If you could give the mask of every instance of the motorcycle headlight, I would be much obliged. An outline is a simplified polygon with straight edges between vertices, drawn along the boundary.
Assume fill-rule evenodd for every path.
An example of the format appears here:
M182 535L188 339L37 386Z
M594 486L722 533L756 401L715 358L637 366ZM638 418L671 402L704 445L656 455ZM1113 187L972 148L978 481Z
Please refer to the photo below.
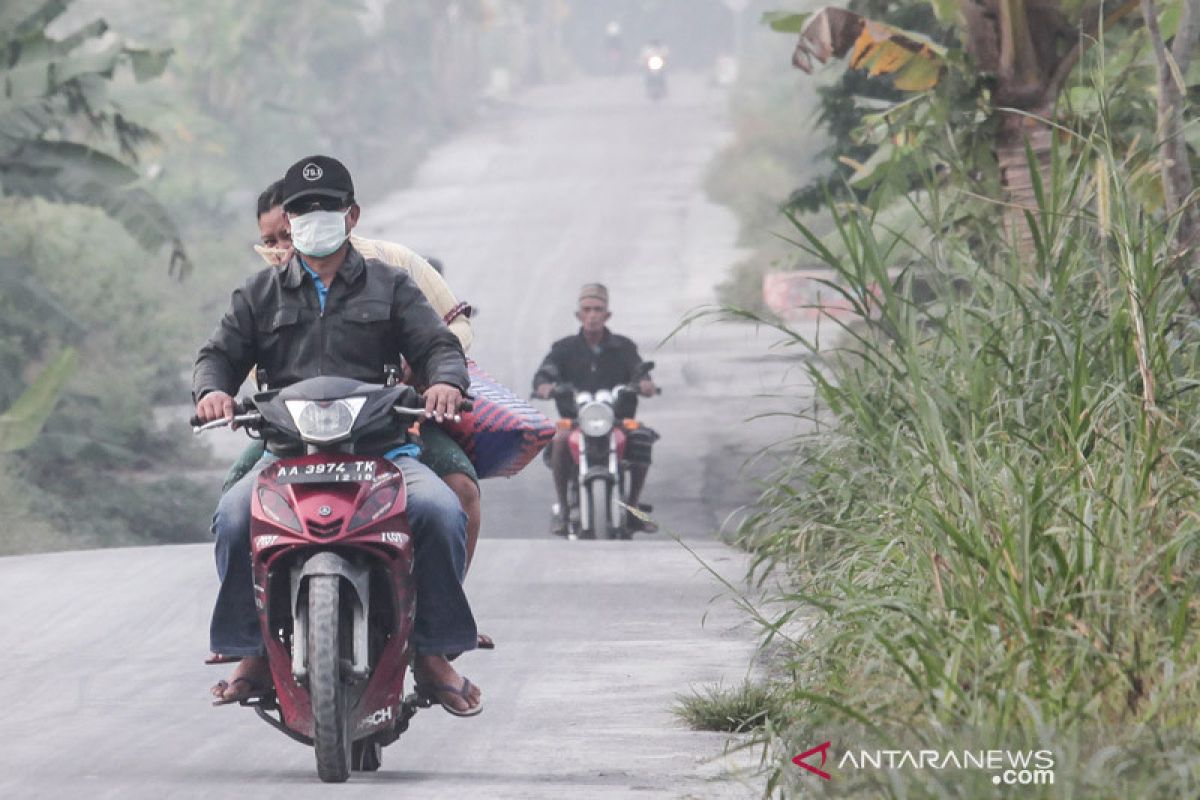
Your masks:
M580 411L578 417L580 429L585 436L594 437L604 436L610 432L614 423L614 414L611 407L607 404L594 402L584 406Z
M286 401L286 406L303 439L318 444L333 442L349 434L359 413L365 404L367 398L359 397L352 397L333 401L312 401L294 400Z
M649 58L648 63L649 68L653 71L660 71L665 65L664 59L659 56L653 56Z

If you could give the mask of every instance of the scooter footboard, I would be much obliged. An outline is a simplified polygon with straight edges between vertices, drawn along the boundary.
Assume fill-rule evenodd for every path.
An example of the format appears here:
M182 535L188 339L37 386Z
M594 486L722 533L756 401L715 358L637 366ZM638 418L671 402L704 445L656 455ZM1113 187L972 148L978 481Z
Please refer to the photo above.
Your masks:
M336 576L345 580L353 589L354 595L351 609L353 624L352 642L353 646L352 672L357 677L365 677L369 672L369 635L368 622L370 614L370 571L367 565L357 565L338 553L329 551L321 551L291 569L290 593L292 613L294 621L293 673L298 681L306 678L308 669L307 658L308 613L304 589L309 578L316 576Z

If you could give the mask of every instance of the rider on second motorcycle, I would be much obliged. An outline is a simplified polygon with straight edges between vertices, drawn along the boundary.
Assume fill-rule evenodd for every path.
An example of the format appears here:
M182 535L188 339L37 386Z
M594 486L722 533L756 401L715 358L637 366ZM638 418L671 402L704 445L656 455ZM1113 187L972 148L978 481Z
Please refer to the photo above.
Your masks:
M570 384L576 391L594 392L611 389L618 385L635 385L641 395L649 397L656 393L655 383L642 368L643 362L633 341L610 331L606 324L612 315L608 305L608 289L600 283L588 283L581 288L576 316L582 325L578 333L555 342L533 378L534 395L542 399L550 399L558 383ZM559 511L553 522L553 534L566 536L567 531L568 486L574 469L568 443L569 431L559 428L551 444L550 457ZM646 429L631 432L625 458L629 463L630 485L627 504L637 507L651 461L651 449L655 434ZM653 525L630 515L629 524L632 530L653 531Z

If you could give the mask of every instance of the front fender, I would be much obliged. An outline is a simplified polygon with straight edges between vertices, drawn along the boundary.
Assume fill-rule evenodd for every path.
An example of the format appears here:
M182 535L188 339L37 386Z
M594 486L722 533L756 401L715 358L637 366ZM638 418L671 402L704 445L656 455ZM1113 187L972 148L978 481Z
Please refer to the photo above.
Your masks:
M369 673L368 626L370 595L369 591L370 579L368 568L353 563L338 553L330 551L320 551L291 569L290 591L292 615L295 622L293 656L293 673L297 679L303 679L307 673L307 603L302 603L300 598L306 598L306 594L302 591L310 577L321 575L340 577L353 588L353 673L363 677Z

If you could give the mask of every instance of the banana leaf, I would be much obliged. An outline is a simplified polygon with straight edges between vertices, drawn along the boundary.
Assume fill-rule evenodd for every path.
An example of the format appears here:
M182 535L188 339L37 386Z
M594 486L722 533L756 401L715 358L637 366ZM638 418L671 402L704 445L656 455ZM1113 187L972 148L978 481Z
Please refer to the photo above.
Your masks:
M50 414L59 395L76 368L77 354L73 348L64 348L38 376L16 401L10 409L0 416L0 453L15 452L29 447L37 438Z

